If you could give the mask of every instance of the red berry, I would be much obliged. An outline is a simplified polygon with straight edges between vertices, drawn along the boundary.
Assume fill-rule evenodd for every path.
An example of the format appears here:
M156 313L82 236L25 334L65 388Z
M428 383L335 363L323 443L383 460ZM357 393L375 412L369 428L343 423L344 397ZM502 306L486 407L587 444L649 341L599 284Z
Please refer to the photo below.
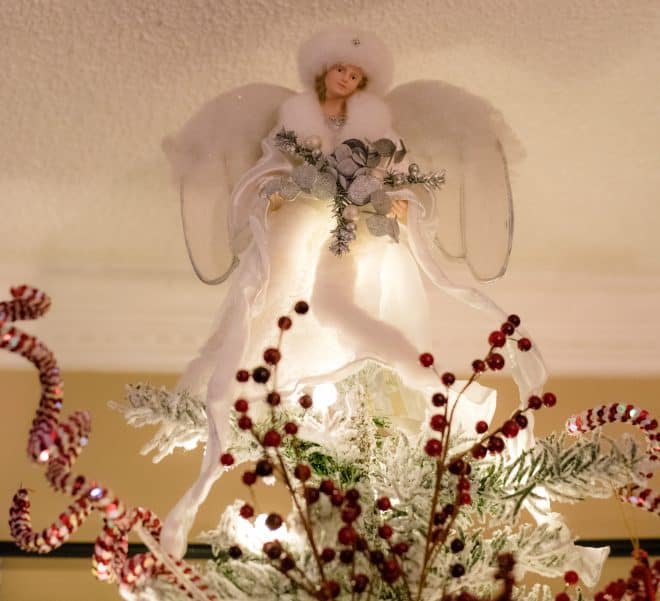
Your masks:
M528 406L530 409L537 410L541 408L543 404L543 403L542 399L538 396L537 395L533 395L529 397L528 402Z
M233 455L229 453L223 453L220 457L220 463L224 466L228 466L226 467L233 465L235 461Z
M233 545L229 547L228 552L229 556L233 559L237 559L242 556L242 551L239 546Z
M455 538L457 539L452 540L451 544L450 545L451 550L453 553L457 553L461 552L464 548L465 545L461 539Z
M249 486L253 485L256 481L257 480L257 476L255 472L251 471L245 471L242 476L242 480L245 485Z
M570 601L570 596L565 592L559 592L555 597L555 601Z
M369 583L369 578L365 574L361 573L357 574L353 577L353 592L360 593L365 591Z
M358 490L354 488L353 488L346 491L345 496L347 500L353 503L355 503L359 500L360 496L360 494Z
M345 564L349 564L353 562L354 556L354 552L352 548L347 548L341 550L339 554L340 563L341 562Z
M486 365L484 361L480 359L475 359L472 363L472 368L475 373L481 373L486 371Z
M261 384L265 384L269 380L270 376L270 371L265 367L261 366L253 369L252 377L254 381Z
M248 504L244 504L240 509L240 514L244 519L248 519L252 517L254 514L254 510L252 506Z
M261 459L256 463L255 470L256 474L261 477L266 477L271 475L273 471L273 465L269 459Z
M248 411L248 404L247 400L241 398L241 399L236 400L234 404L234 407L237 412L244 413Z
M378 509L381 511L386 511L390 509L391 507L391 502L389 498L385 496L378 499L376 504Z
M487 448L480 444L478 444L473 446L471 452L472 456L476 459L481 459L485 457L487 453Z
M335 489L335 487L334 482L330 479L325 479L323 480L322 480L319 487L321 491L322 492L327 495L331 495Z
M309 466L305 464L298 464L294 469L294 474L297 479L303 481L307 481L311 476L311 470Z
M277 541L265 542L262 548L264 553L272 560L274 560L280 557L283 550L281 544Z
M246 415L241 415L241 417L239 418L237 423L239 428L243 430L247 430L251 429L252 425L252 421L250 417Z
M300 397L298 403L305 409L309 409L312 405L312 398L309 394L305 394Z
M422 366L427 368L433 365L434 361L434 356L430 353L423 353L419 356L419 360Z
M329 580L323 582L321 586L321 596L318 598L327 599L334 598L338 597L341 592L341 588L339 583L334 580Z
M502 431L505 436L509 438L513 438L517 436L519 432L519 427L515 420L507 420L502 427Z
M448 387L452 385L455 381L455 376L453 373L449 372L445 372L444 374L443 372L441 379L443 384Z
M275 430L269 430L264 434L263 441L264 446L271 447L278 447L281 443L281 435Z
M502 439L496 436L488 438L487 445L488 450L492 453L499 453L503 451L505 447L505 443Z
M507 316L507 321L514 325L516 328L520 326L521 320L519 316L515 314L514 314Z
M565 572L564 577L564 581L565 581L567 585L574 585L578 583L579 577L576 571L572 570L569 570Z
M341 518L343 522L348 523L352 523L358 518L361 513L361 509L360 505L355 504L351 504L344 507L341 512Z
M264 360L270 365L276 365L281 359L281 352L276 348L271 347L264 351L263 356Z
M334 560L336 556L336 551L332 548L329 547L325 547L321 552L320 556L323 562L328 563Z
M518 340L517 345L519 349L523 352L527 352L528 351L532 348L532 344L530 339L526 338L522 338Z
M266 526L271 530L276 530L281 527L283 522L282 518L279 514L275 513L270 513L267 517L265 521Z
M513 324L507 321L501 325L500 330L505 335L509 336L513 334L515 330L515 328Z
M429 439L426 443L425 447L425 451L428 455L432 457L436 457L440 455L442 451L442 445L440 441L436 439Z
M380 567L381 571L382 579L389 584L391 584L397 580L401 575L401 568L398 562L393 557L384 561Z
M242 382L246 382L249 378L249 372L246 370L242 369L238 371L237 370L236 377L237 381Z
M463 460L459 458L454 460L449 464L448 468L449 472L455 475L459 475L463 473L465 469L466 465Z
M459 480L457 484L457 489L460 491L469 491L471 486L469 479L463 476L459 479Z
M307 302L303 301L297 301L294 307L295 312L302 315L307 313L309 309L309 306Z
M447 397L444 394L440 393L435 393L432 397L432 404L437 407L440 407L445 405L447 401Z
M468 505L470 504L472 499L470 494L466 492L462 492L459 496L459 504L462 505Z
M285 432L290 435L295 435L298 431L298 427L296 423L292 422L289 422L285 423L284 428Z
M319 500L320 496L319 489L315 487L306 486L304 490L304 495L306 502L310 505L315 503Z
M282 331L287 330L291 328L292 324L292 322L290 318L286 316L283 316L278 319L278 326Z
M446 419L444 415L440 414L436 414L431 417L430 424L431 428L436 431L443 431L446 426Z
M341 505L344 501L344 496L340 491L336 490L331 493L330 500L332 505L337 507Z
M393 531L392 527L388 524L382 524L378 529L378 533L381 538L385 539L389 539L393 535Z
M488 340L489 344L493 347L503 347L506 342L506 335L501 331L497 330L490 333Z
M356 539L356 532L352 526L347 525L342 527L338 532L337 538L340 543L344 545L351 546L353 545Z
M515 420L520 429L524 429L527 427L528 423L528 419L524 414L520 413L515 416Z
M280 570L284 573L288 572L289 571L294 568L295 568L295 561L292 557L288 556L286 556L281 560L280 565Z
M482 420L482 421L477 422L475 426L475 429L478 434L482 434L486 432L488 429L488 424L487 422Z
M456 578L458 578L464 575L465 573L465 569L463 565L458 563L451 565L450 571L451 575Z
M266 401L269 405L274 406L280 405L281 399L280 395L276 392L271 392L267 394Z
M556 396L551 392L547 392L543 394L542 400L543 404L547 407L552 407L556 404L557 400Z
M394 553L398 555L403 555L408 552L409 548L409 547L408 543L402 541L397 543L393 545L392 549L393 553Z
M490 369L496 371L500 370L504 367L505 363L504 357L498 353L490 353L485 360L487 364Z

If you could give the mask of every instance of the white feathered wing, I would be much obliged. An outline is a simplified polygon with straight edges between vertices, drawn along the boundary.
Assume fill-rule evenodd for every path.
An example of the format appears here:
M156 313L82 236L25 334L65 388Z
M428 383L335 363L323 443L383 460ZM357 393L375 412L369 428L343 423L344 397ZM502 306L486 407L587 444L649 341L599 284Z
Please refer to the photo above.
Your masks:
M181 195L181 214L186 245L195 273L206 284L222 283L236 266L245 241L230 227L231 199L232 191L239 180L261 157L261 142L276 124L278 107L294 92L286 88L270 84L250 84L227 92L208 102L174 135L163 139L163 149L170 162L174 179Z
M508 163L521 157L522 151L513 134L497 110L486 100L445 82L419 80L398 86L385 97L392 111L394 126L422 169L446 169L446 183L442 190L426 194L422 228L426 242L432 250L441 250L448 258L464 260L477 280L485 282L498 278L505 272L511 249L513 230L513 210Z

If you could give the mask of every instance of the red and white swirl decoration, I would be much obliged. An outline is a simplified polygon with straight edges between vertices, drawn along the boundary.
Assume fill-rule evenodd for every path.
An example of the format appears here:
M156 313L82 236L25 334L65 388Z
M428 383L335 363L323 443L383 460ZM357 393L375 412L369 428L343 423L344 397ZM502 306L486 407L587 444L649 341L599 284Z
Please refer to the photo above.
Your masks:
M11 534L20 548L28 552L47 553L61 546L95 509L103 515L103 531L96 541L93 561L94 573L98 579L118 583L121 589L133 590L143 586L152 578L161 578L177 585L197 601L213 601L218 598L208 592L201 579L188 564L165 555L158 546L161 525L159 519L148 509L126 507L112 491L82 475L72 475L71 470L82 449L87 443L91 428L91 417L86 411L75 412L66 420L59 420L63 399L63 382L54 355L41 341L15 327L12 322L39 318L50 308L50 297L35 288L20 286L11 289L12 300L0 303L0 347L24 357L38 369L41 388L41 398L28 437L28 455L35 462L45 465L47 479L53 489L73 497L73 501L50 526L40 531L32 529L28 491L22 488L14 495L9 520ZM128 533L135 529L152 551L128 557Z
M569 433L577 435L592 430L609 423L629 423L643 433L647 443L647 451L645 464L649 471L639 471L642 481L647 482L653 475L653 471L660 467L660 431L658 431L658 421L650 415L648 411L630 404L613 403L592 408L578 415L572 416L567 420L566 427ZM660 515L660 493L648 487L632 483L620 489L621 498L628 502Z

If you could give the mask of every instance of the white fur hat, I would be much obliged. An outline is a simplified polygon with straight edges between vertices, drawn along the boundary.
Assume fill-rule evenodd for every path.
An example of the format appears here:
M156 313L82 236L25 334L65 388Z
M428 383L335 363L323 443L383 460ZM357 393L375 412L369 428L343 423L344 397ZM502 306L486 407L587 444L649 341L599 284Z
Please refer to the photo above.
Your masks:
M393 59L391 53L379 37L372 33L344 26L325 29L316 33L301 45L298 56L298 64L301 80L306 87L313 88L317 77L333 66L340 63L354 65L360 67L368 78L367 90L380 96L390 87L393 70Z

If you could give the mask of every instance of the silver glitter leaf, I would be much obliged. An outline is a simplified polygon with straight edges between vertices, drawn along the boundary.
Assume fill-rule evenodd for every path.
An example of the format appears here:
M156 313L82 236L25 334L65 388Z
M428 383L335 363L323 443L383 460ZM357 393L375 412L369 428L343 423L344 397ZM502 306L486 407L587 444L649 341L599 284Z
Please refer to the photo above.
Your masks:
M320 173L317 178L312 187L311 192L314 196L322 200L332 200L336 193L336 182L334 177L328 173Z
M333 153L338 163L345 159L352 157L352 150L348 145L344 144L340 144L340 145L336 147Z
M367 167L374 168L378 166L381 160L381 155L377 151L373 150L369 152L366 163Z
M293 200L297 197L301 190L297 183L291 179L287 179L281 189L280 193L282 197L289 201Z
M359 166L352 158L347 158L340 161L337 167L338 171L343 175L347 177L352 177L355 172Z
M369 198L376 190L380 189L382 184L380 180L373 176L369 175L361 175L356 177L348 189L348 196L352 203L361 206L369 202Z
M392 201L389 197L384 190L378 190L372 194L370 199L374 209L378 215L386 215L390 210L392 205Z
M356 163L363 168L366 164L366 158L367 160L366 152L360 148L355 148L352 153L352 160Z
M348 182L347 178L343 175L342 174L338 174L337 179L338 184L345 190L346 190L348 186Z
M319 174L316 168L312 165L308 163L303 163L293 169L292 174L293 179L301 189L307 192L311 190Z
M388 157L393 155L396 149L396 145L389 139L385 138L381 138L373 143L373 146L380 156Z
M367 228L372 235L379 237L387 235L397 242L399 242L399 226L397 220L386 217L383 215L370 215L366 220Z

